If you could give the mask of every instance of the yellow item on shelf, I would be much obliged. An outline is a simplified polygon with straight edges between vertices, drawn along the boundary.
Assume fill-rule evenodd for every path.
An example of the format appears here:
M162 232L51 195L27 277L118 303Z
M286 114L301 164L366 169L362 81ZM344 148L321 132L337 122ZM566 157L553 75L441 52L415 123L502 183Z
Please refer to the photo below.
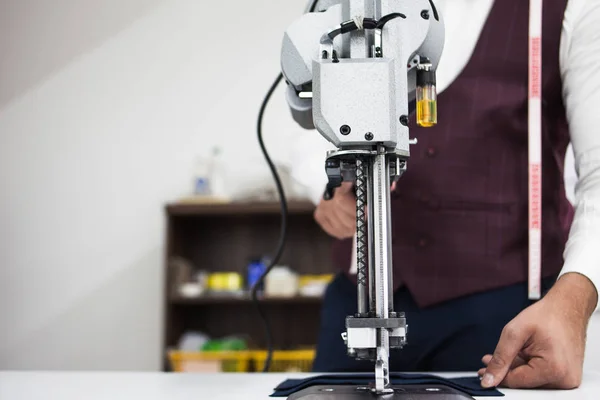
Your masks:
M267 355L267 351L237 351L191 352L170 351L169 356L172 370L176 372L204 372L208 373L225 372L253 372L262 371ZM315 350L293 350L291 351L274 351L272 360L269 372L310 372L315 353Z
M241 274L237 273L229 272L218 272L216 273L211 273L208 278L208 286L209 290L217 292L224 292L237 291L242 290L243 285L242 280L243 280Z
M295 350L293 351L274 351L270 367L268 372L310 372L315 354L315 350ZM255 364L256 371L262 371L267 357L267 351L255 351L253 357Z
M329 274L327 275L301 275L299 278L299 292L301 296L310 297L322 297L325 292L327 285L334 279L334 275Z
M299 280L299 285L300 287L317 282L327 284L331 282L333 280L334 276L333 274L324 274L322 275L300 275Z

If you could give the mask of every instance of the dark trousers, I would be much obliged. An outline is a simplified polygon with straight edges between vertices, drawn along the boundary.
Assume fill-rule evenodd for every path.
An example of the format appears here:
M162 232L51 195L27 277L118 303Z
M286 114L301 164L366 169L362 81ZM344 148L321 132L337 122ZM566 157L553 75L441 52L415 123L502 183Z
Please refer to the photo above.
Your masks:
M408 290L401 288L394 295L394 311L405 311L408 325L408 345L401 350L392 351L390 359L391 370L396 372L409 371L419 372L436 371L475 371L482 367L481 359L484 355L493 353L503 328L506 324L531 303L527 297L527 285L523 283L483 293L467 296L438 305L422 309L417 306ZM328 288L324 298L316 357L313 366L314 372L369 372L375 370L371 361L357 361L347 356L347 349L340 335L345 331L345 316L356 314L357 308L357 299L356 286L343 274L338 274ZM544 290L548 290L556 278L548 278L543 281Z

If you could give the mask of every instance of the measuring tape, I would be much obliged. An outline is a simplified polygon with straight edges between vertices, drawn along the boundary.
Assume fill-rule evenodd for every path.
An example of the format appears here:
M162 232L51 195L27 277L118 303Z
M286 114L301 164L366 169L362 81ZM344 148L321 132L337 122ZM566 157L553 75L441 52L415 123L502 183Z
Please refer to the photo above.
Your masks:
M528 282L528 295L531 300L541 299L541 259L542 249L541 245L542 205L541 201L542 193L542 160L541 156L542 138L541 114L542 78L542 14L543 0L530 0L529 39L529 65L528 124L528 170L529 237Z

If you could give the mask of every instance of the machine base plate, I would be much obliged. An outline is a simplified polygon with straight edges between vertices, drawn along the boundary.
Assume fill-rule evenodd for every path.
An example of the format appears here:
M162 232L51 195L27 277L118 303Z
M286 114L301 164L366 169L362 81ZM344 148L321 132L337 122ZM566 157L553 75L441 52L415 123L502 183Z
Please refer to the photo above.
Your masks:
M473 400L473 397L449 387L441 385L392 385L393 393L380 395L377 395L372 392L370 387L363 386L341 385L321 385L304 389L289 396L287 400L360 400L369 399L373 400L377 399L388 400Z

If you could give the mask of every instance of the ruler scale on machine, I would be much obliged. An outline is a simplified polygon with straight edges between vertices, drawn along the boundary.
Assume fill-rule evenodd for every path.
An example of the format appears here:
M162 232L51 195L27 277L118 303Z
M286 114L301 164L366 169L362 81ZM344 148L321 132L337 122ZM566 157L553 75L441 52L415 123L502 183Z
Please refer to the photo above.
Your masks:
M373 251L368 252L367 257L368 277L369 291L368 298L369 302L368 304L369 310L375 310L375 277L372 271L374 260ZM369 177L366 184L367 186L367 215L373 215L373 209L374 205L373 182ZM373 230L373 218L368 218L367 223L367 230L368 234L367 241L367 249L374 249L374 239L372 234ZM371 162L367 163L367 177L372 176L373 166Z

